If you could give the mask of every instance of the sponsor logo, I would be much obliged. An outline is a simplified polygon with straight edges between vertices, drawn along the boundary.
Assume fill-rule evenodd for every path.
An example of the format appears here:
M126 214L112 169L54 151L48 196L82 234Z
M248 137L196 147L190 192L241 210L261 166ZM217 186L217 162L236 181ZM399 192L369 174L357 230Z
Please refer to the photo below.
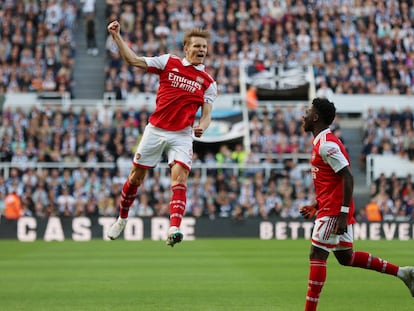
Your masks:
M191 93L195 93L197 90L201 90L202 88L202 84L201 84L197 81L191 80L176 74L173 72L169 72L168 77L169 81L171 81L171 85L172 87L181 89Z

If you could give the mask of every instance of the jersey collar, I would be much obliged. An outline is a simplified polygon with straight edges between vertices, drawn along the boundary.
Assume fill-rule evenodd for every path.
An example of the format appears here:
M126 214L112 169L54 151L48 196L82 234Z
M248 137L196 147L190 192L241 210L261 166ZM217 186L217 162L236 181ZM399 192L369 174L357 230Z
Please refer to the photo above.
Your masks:
M313 145L316 145L319 141L321 137L322 136L332 131L330 131L330 128L329 128L326 129L322 131L315 137L313 141Z
M202 64L200 64L196 66L193 65L194 69L195 67L196 69L201 71L204 70L205 66ZM184 66L191 66L192 64L185 58L183 58L182 62Z

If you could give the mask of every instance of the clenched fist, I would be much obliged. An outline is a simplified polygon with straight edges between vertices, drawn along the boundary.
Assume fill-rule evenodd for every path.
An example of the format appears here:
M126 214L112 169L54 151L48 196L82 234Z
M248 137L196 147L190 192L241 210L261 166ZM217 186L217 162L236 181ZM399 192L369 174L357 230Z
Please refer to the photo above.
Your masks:
M193 128L194 132L194 136L199 138L200 137L203 135L204 131L204 129L198 126L196 126Z
M120 30L120 25L118 21L112 21L107 27L108 32L112 35L114 35L119 34Z

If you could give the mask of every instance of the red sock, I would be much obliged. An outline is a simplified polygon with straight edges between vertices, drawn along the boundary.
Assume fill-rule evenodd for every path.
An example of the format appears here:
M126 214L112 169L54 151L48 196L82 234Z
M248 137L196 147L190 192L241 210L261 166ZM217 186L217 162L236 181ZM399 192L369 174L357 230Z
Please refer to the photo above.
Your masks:
M317 307L318 302L321 291L326 279L326 260L322 260L310 259L310 270L308 284L308 289L306 299L305 311L315 311Z
M390 274L396 276L398 272L399 267L380 258L372 256L370 253L358 251L353 252L351 261L349 265L353 267L358 267L366 269L374 270L383 273Z
M172 191L172 195L170 203L170 226L173 226L180 227L181 222L185 211L186 203L186 189L187 189L186 185L182 184L177 184L171 187Z
M129 182L129 180L128 180L124 183L121 194L120 209L120 217L123 218L127 218L130 206L132 205L136 197L139 185L134 185Z

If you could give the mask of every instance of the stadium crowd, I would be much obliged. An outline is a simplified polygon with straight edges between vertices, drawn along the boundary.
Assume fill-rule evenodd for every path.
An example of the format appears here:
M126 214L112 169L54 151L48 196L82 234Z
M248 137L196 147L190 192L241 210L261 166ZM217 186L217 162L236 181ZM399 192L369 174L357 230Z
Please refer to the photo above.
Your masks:
M210 1L145 1L107 0L108 7L106 13L108 21L119 19L124 38L138 55L158 55L166 52L181 55L181 44L184 32L191 27L203 27L210 30L212 34L206 66L210 74L216 78L221 94L239 92L239 65L241 61L255 66L258 71L276 64L282 64L287 67L313 65L317 85L321 93L352 94L412 94L414 89L414 8L412 0L390 1L381 0L373 1L348 0L304 1L279 0L227 1L222 0ZM106 70L107 77L106 90L111 91L121 89L125 92L153 92L158 85L152 76L125 66L120 60L119 54L108 35L106 46L108 59Z
M107 8L106 13L107 21L120 19L124 38L138 55L154 55L168 52L181 55L181 44L184 32L191 27L203 27L211 30L210 55L206 63L209 73L217 79L220 93L237 93L239 89L239 65L241 60L254 65L258 71L274 64L282 64L287 67L313 64L317 85L324 93L363 94L412 94L414 85L414 7L412 1L361 1L357 0L297 1L284 0L274 1L257 0L249 1L157 1L106 0ZM84 13L75 0L23 1L0 1L0 89L4 92L72 91L74 84L72 72L76 51L74 31L82 26L77 24L80 14ZM154 76L129 68L122 61L109 36L106 43L107 61L105 90L110 91L118 90L121 97L127 92L154 92L157 86Z
M388 111L383 107L379 107L378 109L370 108L367 110L363 116L364 121L363 134L363 148L360 155L360 167L365 169L365 160L367 155L372 154L384 154L397 155L408 158L410 161L414 161L414 113L412 107L408 106L401 111L400 111L395 108Z
M72 93L73 81L72 73L76 48L74 33L78 16L78 9L75 1L69 0L51 0L47 1L29 0L27 1L0 1L0 89L2 93L7 92L19 93L30 92L67 92Z
M76 112L70 107L65 112L60 105L47 105L39 109L36 105L26 113L20 108L6 108L1 116L0 137L0 161L11 164L11 168L0 175L0 204L8 204L7 196L17 194L21 201L24 215L46 216L51 215L71 216L90 215L116 215L120 191L129 169L137 142L148 119L150 112L144 107L141 111L124 110L122 106L114 107L108 119L108 106L91 111L83 110ZM270 113L264 108L260 118L262 122L256 122L254 117L251 123L251 134L255 133L257 140L251 140L255 149L248 154L240 142L234 146L224 144L217 150L201 149L194 157L194 163L211 163L218 166L209 170L207 176L203 176L200 168L193 169L188 189L187 213L196 217L207 216L212 219L219 217L240 218L257 216L266 218L274 216L299 218L299 207L313 198L313 191L309 170L299 165L296 152L310 152L311 138L301 130L301 115L290 107ZM164 175L154 169L139 194L130 214L139 216L168 215L169 187L168 169ZM289 138L288 142L295 142L295 148L282 148L278 137ZM266 164L280 163L279 169L272 169L270 174L266 174ZM243 167L244 163L261 164L262 168ZM240 170L229 168L224 164L241 164ZM41 167L40 163L56 164L48 167ZM277 157L281 152L292 157ZM260 159L259 154L266 155L267 159ZM110 163L113 167L101 165ZM0 210L4 210L6 206L0 206Z
M363 147L360 154L360 169L365 170L367 156L372 154L395 155L410 161L414 161L414 113L412 107L408 106L400 111L394 108L388 110L383 107L369 108L363 116ZM383 172L378 179L372 182L370 192L370 200L364 210L366 214L360 215L362 219L375 220L404 220L411 219L414 215L414 202L413 181L411 172L408 173L405 179L397 178L396 173L386 176Z

